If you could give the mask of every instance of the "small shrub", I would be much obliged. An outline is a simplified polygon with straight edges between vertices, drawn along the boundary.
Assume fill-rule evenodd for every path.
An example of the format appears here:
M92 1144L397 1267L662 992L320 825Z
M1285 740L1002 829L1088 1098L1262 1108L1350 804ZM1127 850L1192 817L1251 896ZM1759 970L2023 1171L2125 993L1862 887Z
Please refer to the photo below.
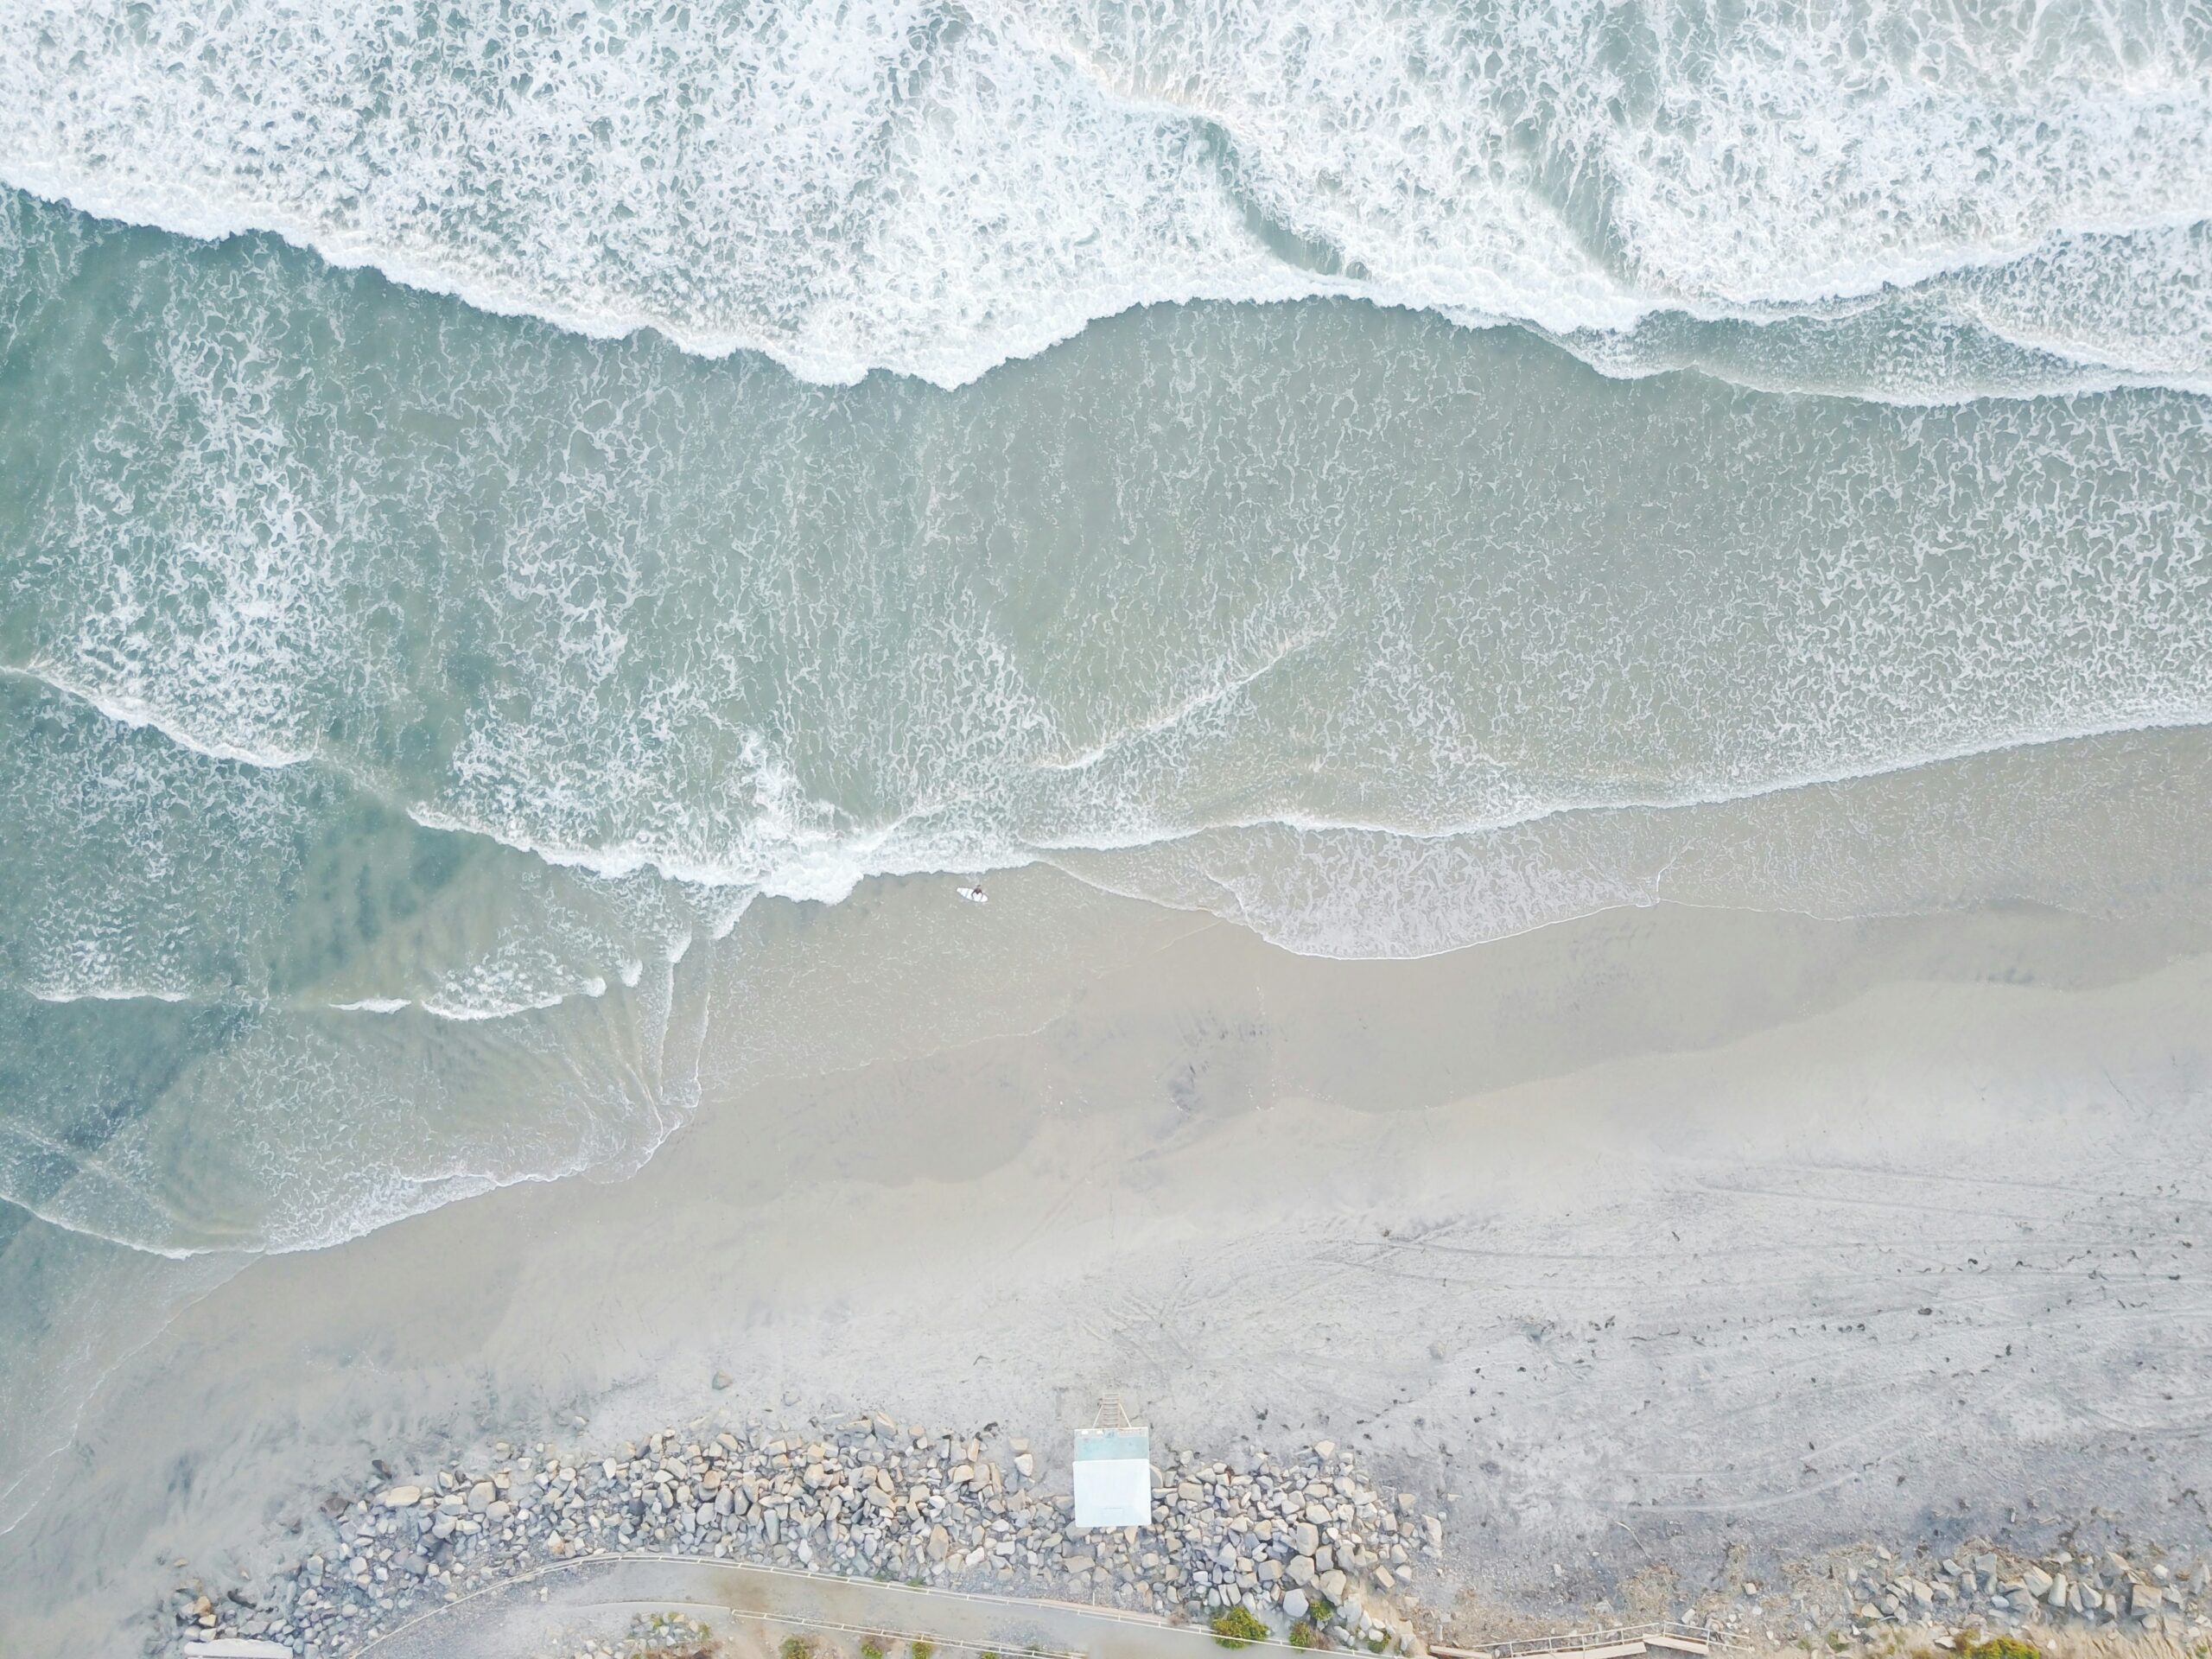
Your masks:
M779 1659L814 1659L814 1643L808 1638L796 1635L785 1638L779 1647Z
M861 1659L885 1659L886 1647L874 1637L863 1638L860 1647Z
M1293 1647L1302 1649L1318 1649L1326 1645L1321 1632L1315 1624L1306 1619L1301 1619L1293 1624L1288 1633L1288 1641Z
M931 1659L936 1650L935 1644L925 1640L917 1639L911 1643L912 1659Z
M1308 1590L1308 1620L1318 1628L1326 1624L1337 1612L1336 1605L1318 1591Z
M1962 1659L2042 1659L2040 1649L2024 1640L2007 1635L1999 1635L1977 1640L1970 1637L1962 1640L1956 1650Z
M1211 1621L1211 1627L1219 1645L1231 1649L1238 1649L1266 1639L1268 1634L1265 1626L1246 1608L1240 1605L1232 1606Z

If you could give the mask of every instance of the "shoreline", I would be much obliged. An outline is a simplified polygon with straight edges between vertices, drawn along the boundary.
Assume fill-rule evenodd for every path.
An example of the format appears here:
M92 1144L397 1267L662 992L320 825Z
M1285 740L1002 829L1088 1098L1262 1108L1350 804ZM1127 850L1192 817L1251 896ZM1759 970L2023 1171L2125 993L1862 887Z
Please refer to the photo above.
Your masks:
M1170 1444L1230 1452L1335 1441L1404 1491L1460 1493L1447 1519L1471 1587L1496 1610L1589 1605L1647 1569L1698 1595L1868 1536L1952 1552L1976 1535L2036 1559L2075 1517L2183 1548L2204 1525L2185 1452L2200 1430L2190 1379L2212 1362L2200 1231L2211 1214L2212 936L2187 920L2104 921L2024 908L1852 923L1681 908L1612 913L1446 958L1349 965L1290 957L1230 927L1078 893L1048 873L995 883L988 917L1036 943L997 1002L906 976L944 955L943 918L974 916L930 883L892 884L768 932L761 959L868 963L780 980L791 1008L760 1010L760 1031L811 1031L810 1065L738 1092L707 1075L699 1116L634 1176L503 1189L322 1251L251 1260L107 1363L44 1497L0 1541L0 1622L29 1659L135 1630L184 1556L211 1585L267 1576L293 1548L286 1497L381 1456L404 1474L486 1455L492 1439L615 1446L690 1416L702 1379L728 1374L731 1399L832 1416L890 1398L923 1421L1019 1424L1046 1446L1118 1386Z

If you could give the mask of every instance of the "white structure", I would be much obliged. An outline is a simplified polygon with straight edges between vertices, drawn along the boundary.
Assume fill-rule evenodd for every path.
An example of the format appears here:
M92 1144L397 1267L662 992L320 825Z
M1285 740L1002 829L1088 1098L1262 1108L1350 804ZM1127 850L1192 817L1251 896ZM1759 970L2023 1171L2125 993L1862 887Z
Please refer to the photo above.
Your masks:
M1152 1482L1148 1427L1130 1424L1116 1395L1104 1396L1095 1428L1076 1435L1073 1459L1074 1525L1080 1528L1147 1527L1151 1522Z

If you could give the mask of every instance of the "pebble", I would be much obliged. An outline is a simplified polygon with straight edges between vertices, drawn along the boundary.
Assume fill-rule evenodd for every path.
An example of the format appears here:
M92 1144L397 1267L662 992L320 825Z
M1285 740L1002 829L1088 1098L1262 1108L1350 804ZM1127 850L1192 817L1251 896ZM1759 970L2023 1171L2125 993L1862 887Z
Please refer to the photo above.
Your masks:
M640 1444L580 1449L498 1445L490 1467L448 1466L431 1482L393 1484L387 1468L308 1507L293 1565L231 1593L182 1586L163 1612L192 1639L270 1639L304 1659L338 1659L380 1628L547 1561L617 1551L743 1561L1014 1595L1089 1600L1196 1622L1241 1605L1276 1629L1309 1619L1332 1647L1420 1644L1405 1613L1421 1575L1442 1580L1443 1516L1420 1513L1418 1495L1381 1491L1330 1440L1283 1460L1247 1443L1215 1460L1183 1450L1162 1453L1150 1529L1089 1533L1074 1528L1065 1462L1053 1460L1042 1484L1027 1440L931 1433L877 1413L802 1434L765 1429L664 1428ZM1896 1555L1878 1548L1783 1584L1736 1579L1716 1589L1713 1612L1750 1638L1784 1630L1878 1643L1906 1624L2014 1631L2064 1621L2201 1642L2212 1624L2212 1561L2132 1543L2125 1549L2027 1561L1989 1548Z

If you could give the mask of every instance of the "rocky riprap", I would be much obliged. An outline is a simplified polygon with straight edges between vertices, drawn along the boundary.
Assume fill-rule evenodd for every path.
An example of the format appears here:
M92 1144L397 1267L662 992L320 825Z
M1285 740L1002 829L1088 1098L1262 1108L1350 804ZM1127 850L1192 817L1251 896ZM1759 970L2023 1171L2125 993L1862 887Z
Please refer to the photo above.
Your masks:
M1038 1455L1020 1439L941 1434L871 1415L815 1438L761 1429L665 1430L601 1456L498 1444L491 1466L377 1480L326 1499L305 1554L267 1584L211 1593L197 1584L179 1587L170 1612L181 1635L264 1637L311 1659L342 1655L376 1631L475 1589L554 1563L602 1554L654 1552L1082 1601L1203 1620L1239 1605L1280 1628L1303 1624L1314 1640L1379 1650L1419 1645L1402 1609L1419 1573L1440 1574L1444 1522L1409 1493L1382 1493L1329 1441L1286 1459L1243 1450L1222 1461L1177 1451L1160 1459L1152 1528L1089 1532L1071 1526L1072 1497L1045 1489ZM1050 1467L1065 1481L1065 1455L1056 1451Z
M2212 1557L2172 1555L2155 1545L2094 1552L2063 1550L2033 1560L1992 1548L1965 1547L1940 1558L1923 1554L1904 1560L1883 1548L1840 1551L1780 1585L1742 1584L1739 1596L1707 1603L1701 1612L1724 1637L1832 1647L1850 1641L1881 1645L1895 1632L1942 1629L2029 1635L2047 1627L2126 1631L2166 1637L2190 1651L2212 1651Z
M731 1560L1105 1605L1202 1621L1237 1605L1324 1646L1417 1650L1446 1623L1414 1605L1423 1587L1440 1612L1443 1520L1408 1493L1382 1491L1329 1441L1285 1459L1243 1449L1219 1461L1178 1451L1161 1458L1152 1528L1089 1533L1071 1526L1072 1499L1039 1472L1067 1478L1064 1449L1042 1463L1026 1441L996 1434L936 1435L874 1415L810 1437L764 1429L669 1429L598 1457L500 1443L480 1472L449 1468L403 1481L379 1463L375 1479L326 1498L299 1559L263 1585L178 1587L158 1649L174 1635L264 1637L308 1659L334 1659L399 1621L539 1567L599 1554L652 1554ZM2027 1632L2052 1625L2154 1634L2212 1657L2212 1560L2128 1543L2120 1549L2063 1550L2034 1559L1980 1545L1901 1558L1879 1547L1837 1551L1772 1583L1731 1582L1676 1612L1741 1645L1881 1648L1958 1630Z

